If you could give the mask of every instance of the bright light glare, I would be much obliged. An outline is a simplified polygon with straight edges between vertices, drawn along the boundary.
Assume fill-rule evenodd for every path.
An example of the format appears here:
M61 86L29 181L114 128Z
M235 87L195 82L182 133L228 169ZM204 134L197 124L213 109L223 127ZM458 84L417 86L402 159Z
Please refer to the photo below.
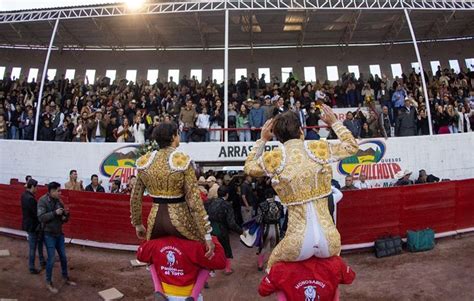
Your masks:
M132 10L136 10L143 6L143 4L147 1L145 0L126 0L125 2L128 8Z

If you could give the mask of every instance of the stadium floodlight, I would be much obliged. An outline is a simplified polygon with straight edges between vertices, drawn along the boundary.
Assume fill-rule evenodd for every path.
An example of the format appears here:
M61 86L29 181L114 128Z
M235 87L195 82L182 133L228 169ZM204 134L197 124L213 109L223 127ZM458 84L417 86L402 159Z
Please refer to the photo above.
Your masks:
M126 0L125 2L127 6L130 10L137 10L143 6L145 4L146 0Z

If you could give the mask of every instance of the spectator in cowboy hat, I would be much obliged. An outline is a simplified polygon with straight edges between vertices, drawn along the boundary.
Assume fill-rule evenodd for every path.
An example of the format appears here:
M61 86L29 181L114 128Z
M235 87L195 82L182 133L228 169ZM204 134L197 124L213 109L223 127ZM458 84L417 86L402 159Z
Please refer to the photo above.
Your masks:
M218 197L218 193L217 192L219 188L219 185L215 182L217 182L216 178L213 176L209 176L206 181L209 188L208 197L208 199L213 199Z
M25 178L25 184L24 186L26 189L28 181L33 178L32 177L31 175L27 175Z
M408 170L403 170L405 171L399 171L395 176L395 177L397 180L397 181L394 186L399 186L412 185L414 184L412 180L410 180L410 177L412 173Z
M208 184L207 185L206 179L202 176L200 176L198 182L198 187L200 191L201 200L204 202L206 202L208 199L208 192L206 188Z

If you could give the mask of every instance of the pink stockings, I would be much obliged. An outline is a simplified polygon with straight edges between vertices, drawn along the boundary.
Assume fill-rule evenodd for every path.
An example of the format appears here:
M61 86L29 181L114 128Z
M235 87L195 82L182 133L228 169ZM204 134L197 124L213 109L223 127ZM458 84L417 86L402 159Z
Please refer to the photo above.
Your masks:
M192 291L191 297L195 298L194 299L194 300L198 300L199 295L201 292L206 282L209 277L209 270L201 269L203 270L200 270L197 278Z

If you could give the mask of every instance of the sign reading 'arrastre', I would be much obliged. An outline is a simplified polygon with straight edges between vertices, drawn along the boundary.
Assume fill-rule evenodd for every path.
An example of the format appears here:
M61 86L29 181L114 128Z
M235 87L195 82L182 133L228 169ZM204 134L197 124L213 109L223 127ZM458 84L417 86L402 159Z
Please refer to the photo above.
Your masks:
M248 146L249 145L227 145L225 146L221 146L220 149L219 153L218 158L227 158L242 159L246 160L245 159L251 151L253 147L252 145ZM265 147L265 151L269 151L277 147L277 145L266 145Z

